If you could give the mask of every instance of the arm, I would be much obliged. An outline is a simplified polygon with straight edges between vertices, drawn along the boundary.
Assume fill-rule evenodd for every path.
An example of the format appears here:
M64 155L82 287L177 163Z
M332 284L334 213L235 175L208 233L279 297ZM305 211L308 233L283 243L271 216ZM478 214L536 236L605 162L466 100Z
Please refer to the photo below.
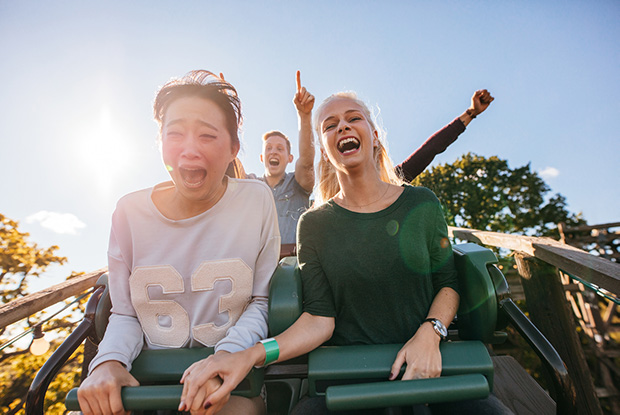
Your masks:
M293 101L297 110L299 131L299 157L295 166L295 178L301 187L308 192L311 192L314 186L314 159L315 153L311 121L313 105L315 100L314 96L307 91L306 88L301 86L300 76L300 72L297 70L297 91Z
M206 359L196 363L186 370L180 382L185 383L191 378L198 382L205 382L212 378L219 377L224 380L222 386L206 398L205 404L215 413L227 402L230 394L247 375L254 366L260 366L264 363L266 355L264 346L259 343L247 349L234 353L218 353ZM279 356L278 361L284 361L309 352L319 346L330 338L334 328L334 318L328 317L315 316L304 312L296 322L283 333L275 338L279 347ZM201 398L198 389L190 388L184 388L181 404L193 402L195 398ZM184 409L181 405L179 411Z
M439 319L447 328L453 320L458 308L459 301L457 277L452 248L449 242L447 231L447 225L439 201L433 196L435 202L428 214L427 242L429 255L432 284L436 292L426 317ZM403 380L417 378L438 377L441 373L441 355L439 351L440 336L434 331L431 322L423 322L414 335L403 347L398 353L391 370L390 379L395 379L398 375L402 366L406 361L407 367L403 376Z
M391 369L390 380L394 380L398 375L403 364L406 362L407 366L404 374L402 380L421 378L439 377L441 373L441 355L439 351L440 338L434 330L430 322L425 322L418 329L414 335L400 350ZM452 288L446 287L441 289L434 299L428 314L427 318L437 318L447 327L454 318L458 307L459 297L457 293Z
M396 167L397 173L401 174L406 181L411 181L417 177L433 160L436 155L442 153L457 139L460 134L464 132L467 125L478 115L485 111L494 99L487 90L479 90L474 93L471 99L470 107L452 122L434 134L430 137L404 161Z
M144 339L142 330L131 305L128 282L129 270L125 262L120 259L120 250L114 230L115 217L113 220L113 225L111 234L108 258L110 281L110 294L113 306L113 311L104 336L96 356L91 362L89 368L89 375L78 390L78 399L83 413L127 413L122 406L120 391L122 386L139 386L139 382L129 373L131 364L142 348Z

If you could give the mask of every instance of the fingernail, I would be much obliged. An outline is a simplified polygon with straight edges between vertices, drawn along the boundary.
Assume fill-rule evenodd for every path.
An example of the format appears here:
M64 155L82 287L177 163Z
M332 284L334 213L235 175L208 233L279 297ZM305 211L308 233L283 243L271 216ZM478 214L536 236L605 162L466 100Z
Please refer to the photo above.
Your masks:
M178 411L183 411L184 409L184 403L185 402L181 401L179 407L178 406Z
M390 373L389 380L394 380L395 377L393 373Z
M207 409L211 407L213 405L209 402L206 402L204 406L204 409Z

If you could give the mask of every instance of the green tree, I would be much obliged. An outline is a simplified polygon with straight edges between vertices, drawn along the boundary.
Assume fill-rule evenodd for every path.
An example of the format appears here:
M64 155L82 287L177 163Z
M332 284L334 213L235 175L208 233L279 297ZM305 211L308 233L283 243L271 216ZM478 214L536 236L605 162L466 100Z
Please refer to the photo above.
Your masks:
M29 293L29 281L44 274L48 266L55 264L64 264L67 258L54 254L58 247L39 248L36 243L29 242L29 233L21 232L18 228L18 223L0 214L0 299L2 305ZM46 331L55 333L59 336L52 341L50 351L41 356L34 356L27 350L21 350L13 346L4 349L0 359L0 383L2 390L0 397L0 412L7 414L25 414L24 406L27 391L36 373L74 325L67 316L48 322L45 326ZM81 346L50 385L47 396L45 414L64 414L64 395L76 384L83 358ZM16 334L18 330L8 330L0 327L0 344L4 344L9 338ZM42 312L38 315L27 319L26 326L37 324L30 320L40 321L46 313ZM72 308L73 312L83 310L83 301ZM69 278L80 274L73 273Z
M571 226L586 223L581 216L568 213L565 199L560 193L547 198L550 188L536 172L532 171L529 164L512 169L508 166L508 162L495 156L486 158L469 152L450 164L442 164L425 171L414 180L412 184L427 187L435 192L442 204L449 225L499 232L558 237L557 223L564 222Z

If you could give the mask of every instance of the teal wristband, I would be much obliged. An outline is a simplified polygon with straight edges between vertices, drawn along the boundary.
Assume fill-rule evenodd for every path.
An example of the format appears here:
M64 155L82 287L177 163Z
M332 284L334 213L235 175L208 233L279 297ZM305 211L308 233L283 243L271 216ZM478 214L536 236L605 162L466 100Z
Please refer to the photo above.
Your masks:
M279 356L279 346L277 342L274 338L270 338L259 341L263 344L266 352L266 357L263 366L266 366L278 360Z

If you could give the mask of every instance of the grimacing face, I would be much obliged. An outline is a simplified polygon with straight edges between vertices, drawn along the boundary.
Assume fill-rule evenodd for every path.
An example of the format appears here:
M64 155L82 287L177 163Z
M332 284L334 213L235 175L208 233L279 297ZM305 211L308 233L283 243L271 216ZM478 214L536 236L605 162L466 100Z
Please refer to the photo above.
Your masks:
M279 136L274 135L267 138L263 143L263 150L260 157L261 161L265 167L265 171L269 173L269 175L276 176L284 173L288 164L293 161L293 155L289 152L286 140Z
M232 141L226 126L226 121L224 113L214 102L200 97L189 96L176 99L171 103L166 111L162 128L162 158L178 192L189 201L200 201L207 200L222 190L224 175L229 164L236 156L240 146Z

